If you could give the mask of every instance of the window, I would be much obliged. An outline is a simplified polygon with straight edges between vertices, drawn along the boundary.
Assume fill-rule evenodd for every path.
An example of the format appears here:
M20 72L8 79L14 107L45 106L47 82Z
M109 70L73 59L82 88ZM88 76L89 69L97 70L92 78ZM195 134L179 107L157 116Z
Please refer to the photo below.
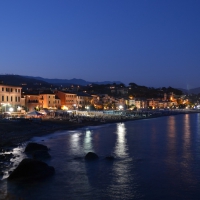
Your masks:
M15 97L15 102L17 102L17 97Z
M17 89L15 89L15 92L17 92Z
M18 93L20 93L20 89L18 89Z
M13 90L11 87L10 91L12 92Z
M12 103L12 99L13 99L11 95L11 101Z
M8 100L8 95L7 97L7 102Z
M9 92L9 88L6 88L6 92Z
M4 87L2 87L2 91L4 91Z
M18 102L20 102L20 97L18 97Z
M2 96L2 101L4 101L4 96Z

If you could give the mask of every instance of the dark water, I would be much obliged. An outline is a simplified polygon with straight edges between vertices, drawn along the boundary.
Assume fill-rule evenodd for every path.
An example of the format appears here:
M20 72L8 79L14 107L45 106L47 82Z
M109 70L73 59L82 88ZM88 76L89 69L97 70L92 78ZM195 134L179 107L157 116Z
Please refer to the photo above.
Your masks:
M34 139L50 147L52 158L47 164L54 166L56 170L56 174L54 176L39 182L34 182L26 184L19 184L9 183L5 180L1 181L0 186L3 197L3 191L11 196L20 197L27 200L44 199L52 200L57 199L133 199L191 199L200 199L200 114L187 114L183 115L173 116L107 125L100 127L89 127L84 129L67 132L63 132L58 136L55 134L51 135L42 142L40 137ZM85 154L90 151L96 152L100 157L99 161L91 162L86 162L83 158ZM104 160L105 156L113 154L116 159L113 161Z

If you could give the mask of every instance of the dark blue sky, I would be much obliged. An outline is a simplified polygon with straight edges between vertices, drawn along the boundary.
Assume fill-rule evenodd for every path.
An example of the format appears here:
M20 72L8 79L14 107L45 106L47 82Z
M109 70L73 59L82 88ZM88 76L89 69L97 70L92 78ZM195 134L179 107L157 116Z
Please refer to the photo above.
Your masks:
M79 0L35 0L31 1L23 0L2 0L0 3L0 74L13 74L37 76L48 78L81 78L88 81L121 81L127 84L131 82L141 85L157 87L166 86L188 88L200 87L200 0L194 0Z

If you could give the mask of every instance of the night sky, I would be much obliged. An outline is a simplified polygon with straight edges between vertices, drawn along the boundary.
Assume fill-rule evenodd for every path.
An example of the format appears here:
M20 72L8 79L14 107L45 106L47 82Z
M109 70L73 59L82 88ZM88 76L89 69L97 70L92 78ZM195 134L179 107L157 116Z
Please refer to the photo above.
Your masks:
M133 82L139 85L143 85L151 87L163 87L190 88L200 87L200 0L194 0L79 0L13 0L0 0L0 74L12 74L36 76L40 76L46 78L59 78L66 79L79 78L89 81L120 81L126 84Z

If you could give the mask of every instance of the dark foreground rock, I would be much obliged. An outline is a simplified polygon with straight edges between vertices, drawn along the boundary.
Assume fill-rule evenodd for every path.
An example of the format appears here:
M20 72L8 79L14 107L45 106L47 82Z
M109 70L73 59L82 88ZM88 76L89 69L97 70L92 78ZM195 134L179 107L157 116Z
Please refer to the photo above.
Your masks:
M49 166L45 163L44 162L32 159L26 158L27 159L23 159L16 169L12 172L8 178L8 180L32 180L41 179L49 176L54 174L55 172L55 171L54 167Z
M28 143L28 144L25 149L25 152L31 152L41 150L48 151L48 150L47 146L41 144L35 143Z
M95 160L99 158L98 155L93 152L88 152L85 157L86 160Z
M39 151L34 151L32 155L33 157L33 159L39 159L37 160L47 159L51 158L50 153L49 155L48 151L44 150L37 150Z

